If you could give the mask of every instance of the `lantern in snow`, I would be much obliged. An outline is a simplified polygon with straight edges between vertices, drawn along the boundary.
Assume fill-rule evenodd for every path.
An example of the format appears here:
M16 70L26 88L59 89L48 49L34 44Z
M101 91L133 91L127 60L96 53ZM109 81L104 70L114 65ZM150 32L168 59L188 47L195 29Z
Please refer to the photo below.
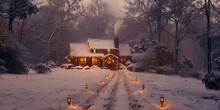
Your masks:
M72 100L70 96L70 94L67 99L68 106L69 105L70 105L72 101Z
M143 91L145 88L145 84L143 84L142 87Z
M87 82L85 86L86 90L88 90L88 86Z
M137 78L136 79L135 77L134 82L137 82Z
M164 99L164 97L162 95L160 98L161 107L163 107Z

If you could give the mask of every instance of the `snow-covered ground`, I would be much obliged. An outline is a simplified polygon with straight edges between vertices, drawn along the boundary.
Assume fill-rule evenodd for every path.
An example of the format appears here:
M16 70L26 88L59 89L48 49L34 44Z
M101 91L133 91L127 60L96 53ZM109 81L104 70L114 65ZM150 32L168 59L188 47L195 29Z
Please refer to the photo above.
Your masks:
M57 69L53 69L53 72L49 74L34 74L32 73L28 75L16 75L4 74L0 75L0 110L66 110L70 109L77 110L130 110L194 110L220 110L220 91L210 90L205 89L204 85L200 80L188 78L183 78L176 76L169 76L146 73L137 73L124 70L114 71L97 69L85 70L75 70ZM162 94L165 99L165 107L161 108L160 105L159 99ZM66 98L70 95L72 99L72 105L67 106ZM86 82L88 85L88 90L85 89ZM145 89L141 90L144 83ZM137 77L137 82L133 81Z

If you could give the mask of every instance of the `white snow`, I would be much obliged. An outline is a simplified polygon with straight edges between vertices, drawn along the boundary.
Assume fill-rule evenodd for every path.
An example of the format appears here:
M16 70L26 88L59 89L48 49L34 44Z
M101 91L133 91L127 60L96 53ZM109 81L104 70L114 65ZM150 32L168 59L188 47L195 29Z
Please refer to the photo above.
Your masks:
M91 53L89 50L89 48L87 44L85 43L70 43L70 55L76 57L89 57L87 56L92 57L103 57L104 55L105 54L99 53Z
M120 56L130 56L131 54L130 48L128 44L123 44L119 45L119 48Z
M114 40L104 39L94 39L90 38L88 39L89 47L92 49L115 49Z
M131 72L124 70L113 71L93 68L89 70L67 70L65 69L58 68L52 69L52 73L48 74L36 74L32 72L28 75L20 75L0 74L0 110L65 110L69 109L74 110L80 110L84 109L95 110L103 110L107 109L116 110L131 110L135 109L144 110L215 110L220 110L220 92L215 90L207 90L201 80L189 78L182 78L178 76L168 76L156 74ZM162 94L165 98L165 104L167 106L161 109L159 99ZM73 101L71 106L67 106L66 99L70 95ZM145 84L145 90L142 90L142 84ZM88 90L84 89L86 84L88 84ZM134 82L134 78L138 78L137 82Z

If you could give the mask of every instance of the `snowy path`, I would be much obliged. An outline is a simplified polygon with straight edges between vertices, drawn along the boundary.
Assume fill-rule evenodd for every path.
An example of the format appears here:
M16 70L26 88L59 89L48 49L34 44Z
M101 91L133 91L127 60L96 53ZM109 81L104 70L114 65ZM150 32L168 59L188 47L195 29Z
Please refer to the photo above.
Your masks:
M125 74L121 72L118 73L123 74L123 77L120 78L118 88L117 94L115 100L116 100L115 105L113 108L115 110L129 110L129 103L127 90L126 90L124 82L124 76Z
M93 106L90 107L89 110L138 110L136 106L133 106L134 104L139 105L135 102L134 102L135 100L134 96L130 95L130 91L128 90L129 86L127 80L125 79L126 75L123 71L117 71L116 73L116 77L113 79L112 79L111 83L108 84L106 88L98 97L94 103Z
M95 100L94 105L88 110L100 110L111 109L114 101L115 101L114 98L116 94L116 92L118 88L118 83L121 76L122 75L117 72L116 75L117 76L113 79L112 80L109 84L105 90L106 91L103 91L96 101Z
M112 72L109 70L96 69L86 70L69 70L57 68L50 74L40 75L42 74L30 74L27 78L27 75L20 75L2 74L0 80L0 110L89 110L159 110L163 109L166 110L220 110L220 92L215 90L207 90L201 80L189 78L184 78L177 76L169 76L157 74L153 74L144 72L142 73L132 72L124 70L120 70ZM160 108L159 98L162 94L165 98L166 108ZM68 109L66 98L70 95L72 99L72 109ZM145 84L145 89L142 91L142 84ZM85 84L88 84L88 90L85 89ZM136 82L133 81L137 78Z

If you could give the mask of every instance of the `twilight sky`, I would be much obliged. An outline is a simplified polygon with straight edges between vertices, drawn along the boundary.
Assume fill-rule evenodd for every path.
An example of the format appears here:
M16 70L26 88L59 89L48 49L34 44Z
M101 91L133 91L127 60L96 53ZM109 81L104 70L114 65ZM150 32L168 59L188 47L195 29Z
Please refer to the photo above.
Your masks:
M125 0L104 0L102 1L106 1L109 5L111 11L115 16L117 18L115 30L116 30L116 34L117 32L117 31L121 23L122 23L121 18L123 17L123 13L120 11L123 9L124 3ZM92 1L90 0L82 0L82 3L86 5L90 3Z
M111 11L115 16L117 18L115 30L117 31L122 21L121 20L122 16L123 18L123 14L120 10L124 9L123 8L124 2L126 0L104 0L102 1L106 1L109 5ZM87 5L92 1L90 0L82 0L82 4L86 6ZM40 2L44 2L47 0L33 0L38 3Z

